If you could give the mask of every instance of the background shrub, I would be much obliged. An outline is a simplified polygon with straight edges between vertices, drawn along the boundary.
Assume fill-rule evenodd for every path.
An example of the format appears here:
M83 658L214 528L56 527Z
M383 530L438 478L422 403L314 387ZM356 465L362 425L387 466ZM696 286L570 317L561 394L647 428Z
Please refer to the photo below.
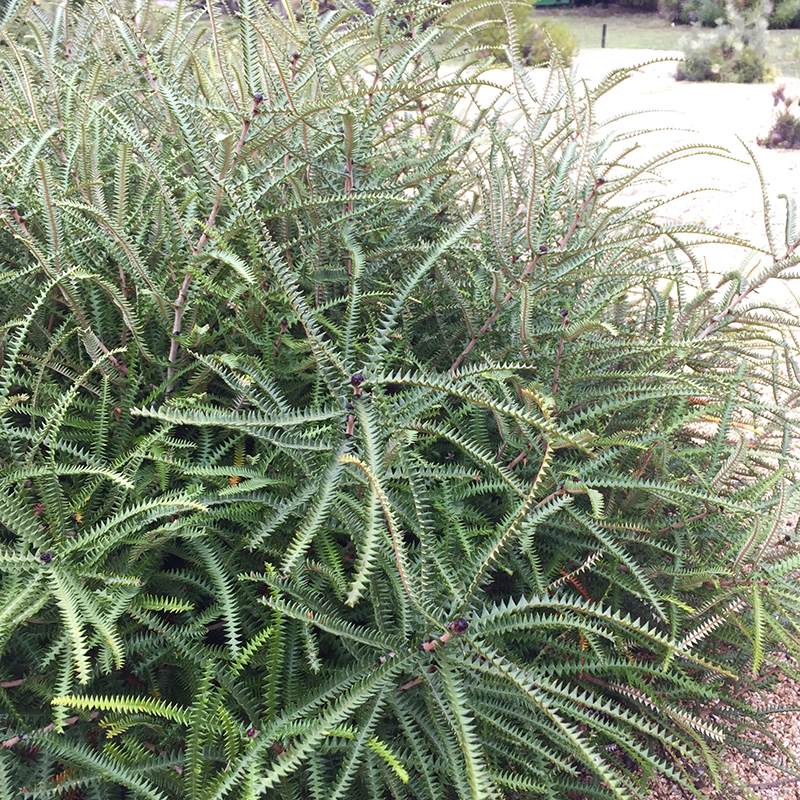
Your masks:
M673 21L685 24L699 25L703 27L714 27L727 23L725 4L720 0L688 0L688 2L681 2L674 6L671 15Z
M769 17L769 26L772 28L795 28L800 27L800 0L783 0L780 2L776 2L773 10Z
M707 27L715 27L729 22L723 0L664 0L659 7L659 14L677 23L688 24L697 24ZM800 0L776 0L772 5L772 10L767 12L768 27L777 29L792 28L800 26Z
M684 6L682 10L681 21L692 23L696 22L705 27L715 27L724 24L728 21L724 4L710 0L701 0L694 9Z
M678 67L678 78L696 81L715 81L741 83L761 82L771 79L773 72L766 59L766 44L767 16L770 6L767 0L760 0L751 6L742 8L736 6L732 0L726 0L725 8L728 23L707 32L697 33L684 43L685 59Z
M511 88L498 90L476 64L464 64L469 8L386 2L369 14L351 6L285 19L265 3L244 1L235 19L89 0L77 16L64 4L49 17L28 3L13 2L2 19L0 182L0 426L0 714L7 735L0 753L0 785L5 795L170 798L347 798L635 797L659 771L693 787L692 761L704 761L713 780L723 779L722 745L748 747L747 728L762 722L741 691L796 651L798 546L785 518L799 506L793 451L798 374L787 333L795 318L755 298L757 289L800 262L793 203L783 242L770 232L770 257L722 276L707 275L691 243L716 234L655 223L652 203L624 205L619 194L692 147L638 165L597 122L602 99L624 70L589 91L553 62L547 90L538 96L518 61ZM468 103L483 88L500 94L481 111Z

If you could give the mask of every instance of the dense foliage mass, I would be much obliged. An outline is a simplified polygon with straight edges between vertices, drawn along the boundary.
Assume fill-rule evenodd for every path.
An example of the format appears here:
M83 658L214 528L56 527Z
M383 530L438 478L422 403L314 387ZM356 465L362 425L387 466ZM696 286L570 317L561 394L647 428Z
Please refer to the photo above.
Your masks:
M740 692L750 679L781 669L781 656L797 649L799 551L786 517L798 506L792 452L798 371L785 335L795 319L755 298L757 288L800 262L794 204L790 200L784 242L770 231L770 251L720 277L707 275L692 245L707 236L686 226L659 227L651 217L659 202L624 204L620 194L689 150L676 150L635 167L635 142L604 133L596 104L627 73L617 72L592 91L573 82L556 61L537 86L518 61L520 43L508 8L511 69L501 73L470 65L468 10L445 2L377 3L373 13L346 3L323 13L306 1L300 20L257 0L242 1L239 15L90 0L74 15L65 3L48 16L29 2L11 0L0 24L0 426L0 720L0 792L4 797L137 798L626 798L641 794L653 772L665 772L695 791L695 763L719 781L721 742L748 746L744 728L760 721Z

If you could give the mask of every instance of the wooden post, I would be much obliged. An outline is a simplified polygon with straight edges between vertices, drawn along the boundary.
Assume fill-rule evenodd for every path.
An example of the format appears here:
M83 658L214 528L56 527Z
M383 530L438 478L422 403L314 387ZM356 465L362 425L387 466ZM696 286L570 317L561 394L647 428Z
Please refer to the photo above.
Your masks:
M606 44L606 38L607 24L603 23L602 29L602 33L601 48L605 48Z

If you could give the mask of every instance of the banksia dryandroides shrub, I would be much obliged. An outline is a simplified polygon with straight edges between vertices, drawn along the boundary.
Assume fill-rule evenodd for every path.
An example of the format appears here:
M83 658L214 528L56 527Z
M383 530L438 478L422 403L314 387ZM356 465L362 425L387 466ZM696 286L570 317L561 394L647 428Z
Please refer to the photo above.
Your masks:
M468 28L469 7L431 2L303 6L288 17L262 0L241 1L238 13L95 0L49 8L12 0L2 17L0 59L0 695L4 733L0 781L5 796L218 800L238 798L630 798L660 771L693 788L692 762L703 761L712 780L721 780L723 744L747 746L739 731L761 720L741 691L773 674L798 647L797 543L785 521L797 507L794 449L798 388L792 316L758 297L757 289L798 266L798 233L791 201L783 241L770 227L769 252L720 276L706 272L697 243L724 235L656 222L657 201L623 203L624 190L702 147L677 149L638 165L628 143L600 124L604 96L626 73L616 72L594 89L575 83L555 57L540 89L524 67L509 8L510 80L490 71Z

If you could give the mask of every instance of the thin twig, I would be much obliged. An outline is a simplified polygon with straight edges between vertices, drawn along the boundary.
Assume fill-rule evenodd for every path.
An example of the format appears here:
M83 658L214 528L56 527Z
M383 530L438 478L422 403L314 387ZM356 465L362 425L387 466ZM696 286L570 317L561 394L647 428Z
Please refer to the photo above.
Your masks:
M705 518L711 514L711 510L707 510L703 512L682 521L680 521L656 531L655 535L660 535L672 530L679 529L689 523L699 521Z
M564 495L566 491L564 487L562 487L551 493L540 501L534 506L534 510L538 510L546 504L557 497Z
M372 107L374 91L375 91L379 77L379 65L381 61L383 51L382 47L379 47L376 55L375 72L373 78L372 86L368 95L367 107L370 108Z
M21 733L4 741L0 742L0 747L7 749L27 739L29 734ZM62 727L70 726L82 720L81 715L75 715L64 720L61 724ZM36 734L49 733L56 729L56 723L52 722L46 726L34 732ZM96 720L100 712L95 710L89 716L89 720Z
M30 238L30 235L24 222L20 215L16 206L12 205L13 206L9 206L9 211L19 226L26 238Z
M524 449L508 464L507 468L509 471L514 469L518 464L526 458L527 453Z
M425 652L433 652L439 644L445 645L452 637L452 632L447 632L437 639L433 638L421 645L420 649Z
M144 68L147 78L155 95L160 98L161 97L160 92L157 86L155 77L149 67L147 63L146 55L143 53L139 53L138 59Z
M702 339L707 337L711 333L715 331L717 324L725 318L729 314L753 291L758 288L758 284L752 284L742 292L734 295L723 310L719 314L712 316L711 320L705 329L699 334L698 338Z
M551 388L551 393L554 397L557 394L564 347L564 341L563 334L559 339L557 348L556 361ZM567 328L568 323L568 313L565 309L561 311L562 323L562 330Z
M771 788L796 783L800 781L800 777L793 777L795 778L784 779L766 782L749 783L745 784L750 788L756 788L760 789L765 788Z
M280 323L280 330L278 335L274 343L273 358L277 356L278 354L283 335L284 335L288 326L288 321L284 318Z
M343 209L344 214L348 215L348 219L352 219L352 215L354 207L352 196L354 188L354 166L352 157L350 153L351 149L351 141L349 136L345 162L346 172L344 183L344 187L345 193L348 198L345 203ZM348 256L343 259L345 264L348 277L352 277L352 258Z

